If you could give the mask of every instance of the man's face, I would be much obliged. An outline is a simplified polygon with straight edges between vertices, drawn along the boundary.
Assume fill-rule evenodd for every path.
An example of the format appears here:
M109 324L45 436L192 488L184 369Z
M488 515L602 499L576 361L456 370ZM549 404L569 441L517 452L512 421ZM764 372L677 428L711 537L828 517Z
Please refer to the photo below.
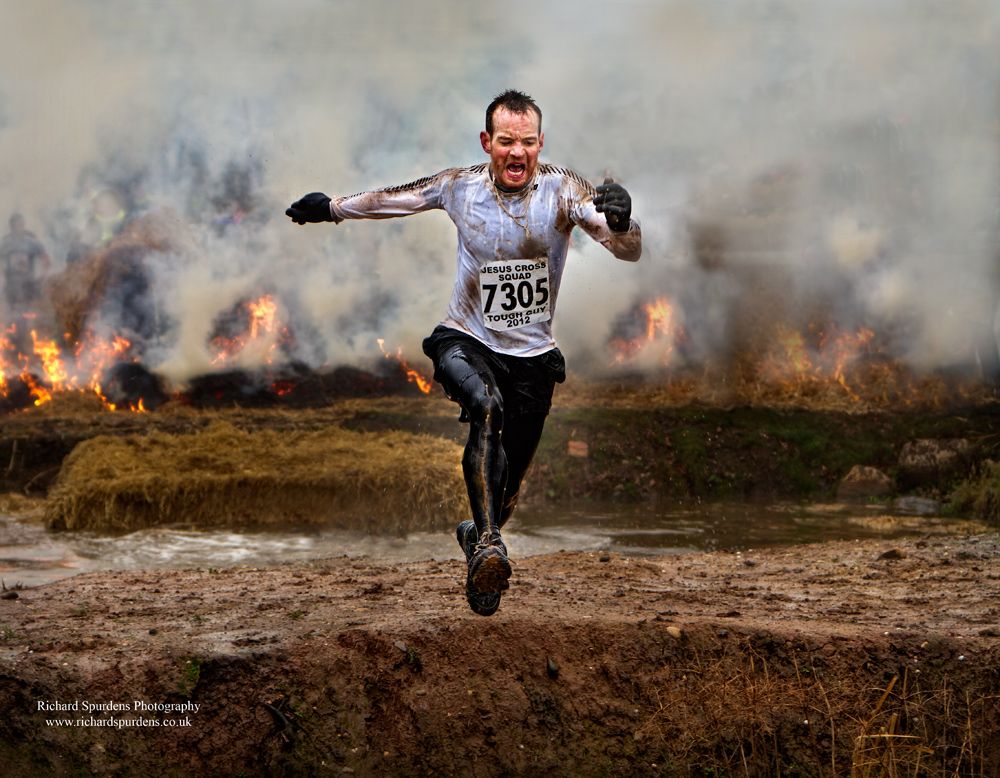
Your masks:
M540 132L539 118L532 109L523 114L512 113L502 106L496 109L493 114L493 132L492 137L485 132L481 132L481 141L483 149L490 157L491 170L495 181L502 186L513 189L520 188L533 177L537 167L539 153L543 146L544 134Z

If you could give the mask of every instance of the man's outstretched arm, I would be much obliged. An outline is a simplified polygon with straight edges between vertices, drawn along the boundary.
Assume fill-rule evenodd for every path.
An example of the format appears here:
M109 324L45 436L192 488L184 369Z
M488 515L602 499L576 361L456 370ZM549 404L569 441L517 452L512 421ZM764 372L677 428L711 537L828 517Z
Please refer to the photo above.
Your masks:
M455 172L449 169L434 176L423 178L407 184L359 193L348 197L331 197L319 192L310 193L293 203L285 212L296 224L331 222L338 223L346 219L381 219L405 216L441 207L441 187Z

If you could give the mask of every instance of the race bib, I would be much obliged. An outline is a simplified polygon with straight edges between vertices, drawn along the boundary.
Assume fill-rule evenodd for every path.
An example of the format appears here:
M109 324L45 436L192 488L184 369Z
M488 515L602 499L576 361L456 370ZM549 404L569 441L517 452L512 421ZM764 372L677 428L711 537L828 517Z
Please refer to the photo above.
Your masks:
M481 269L481 308L485 325L489 329L500 331L515 329L550 320L550 296L547 258L526 259L496 260L485 264Z

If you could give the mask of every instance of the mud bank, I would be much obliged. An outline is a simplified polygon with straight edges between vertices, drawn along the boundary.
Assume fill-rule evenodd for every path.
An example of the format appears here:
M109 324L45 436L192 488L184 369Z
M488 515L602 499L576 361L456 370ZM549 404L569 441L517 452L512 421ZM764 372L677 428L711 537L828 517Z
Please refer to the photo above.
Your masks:
M86 574L0 600L0 774L21 776L530 775L538 776L849 775L853 765L890 765L902 775L991 775L1000 761L1000 627L1000 541L991 535L915 539L890 544L840 542L759 552L694 554L653 561L612 555L558 554L521 559L500 611L492 619L472 615L462 597L462 566L454 561L390 565L344 558L270 569L196 570Z

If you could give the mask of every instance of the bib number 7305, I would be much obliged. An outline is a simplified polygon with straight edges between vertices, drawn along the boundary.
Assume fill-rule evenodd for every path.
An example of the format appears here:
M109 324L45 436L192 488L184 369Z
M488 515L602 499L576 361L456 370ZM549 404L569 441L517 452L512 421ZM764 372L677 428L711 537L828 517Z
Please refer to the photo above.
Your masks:
M519 328L550 320L550 295L547 259L529 259L497 260L485 264L481 269L481 308L486 328L500 331Z

